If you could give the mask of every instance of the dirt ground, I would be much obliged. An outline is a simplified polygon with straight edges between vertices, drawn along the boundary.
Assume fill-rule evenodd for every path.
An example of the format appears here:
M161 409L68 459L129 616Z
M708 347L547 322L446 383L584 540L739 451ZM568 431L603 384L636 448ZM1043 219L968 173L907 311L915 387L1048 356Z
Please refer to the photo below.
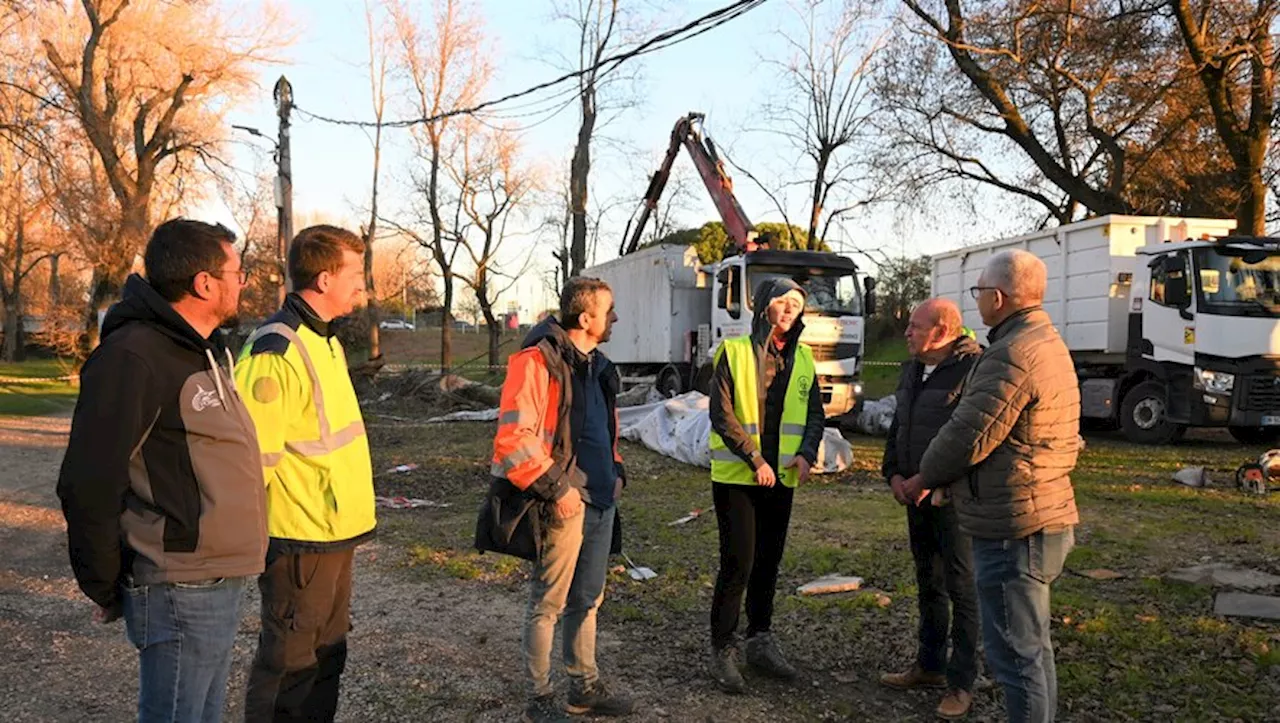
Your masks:
M5 640L0 665L0 718L9 723L56 721L128 721L135 717L137 655L125 638L122 622L103 626L91 621L92 606L76 587L66 559L65 529L54 490L70 420L64 417L0 418L0 636ZM353 612L354 627L338 720L347 721L518 721L524 698L518 641L524 594L523 585L487 585L482 582L405 575L405 554L391 534L358 550ZM758 694L727 700L688 661L701 659L698 651L680 649L680 655L631 658L624 653L632 645L602 625L598 644L605 675L625 681L642 706L634 721L795 721L787 705L806 690L762 685ZM240 718L246 675L257 637L257 592L246 593L228 695L227 721ZM912 718L928 701L907 698L898 720ZM645 635L661 649L659 625Z

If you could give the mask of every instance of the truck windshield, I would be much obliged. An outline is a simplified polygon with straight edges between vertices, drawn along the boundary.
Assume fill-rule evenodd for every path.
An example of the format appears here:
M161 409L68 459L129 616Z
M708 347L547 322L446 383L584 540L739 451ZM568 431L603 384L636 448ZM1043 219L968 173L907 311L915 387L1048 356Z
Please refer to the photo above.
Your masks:
M1198 282L1197 287L1201 309L1206 313L1235 316L1257 316L1280 317L1280 253L1267 248L1249 249L1225 247L1220 249L1202 248L1194 251Z
M748 303L762 283L775 278L789 278L801 285L807 292L806 312L837 316L846 315L858 315L862 313L862 302L860 288L855 275L848 271L807 267L765 266L750 265L748 269Z

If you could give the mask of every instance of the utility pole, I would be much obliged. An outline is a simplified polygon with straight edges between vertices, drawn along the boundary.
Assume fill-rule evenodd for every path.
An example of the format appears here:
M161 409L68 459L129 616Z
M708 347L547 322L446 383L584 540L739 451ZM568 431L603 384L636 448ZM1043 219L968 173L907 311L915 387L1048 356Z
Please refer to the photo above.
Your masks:
M289 131L290 125L290 113L293 107L291 85L282 74L274 87L273 96L276 101L279 119L279 127L277 145L277 157L278 173L275 186L275 199L278 212L277 235L277 261L281 282L279 290L279 300L281 305L292 282L289 278L287 261L288 247L293 235L291 164Z

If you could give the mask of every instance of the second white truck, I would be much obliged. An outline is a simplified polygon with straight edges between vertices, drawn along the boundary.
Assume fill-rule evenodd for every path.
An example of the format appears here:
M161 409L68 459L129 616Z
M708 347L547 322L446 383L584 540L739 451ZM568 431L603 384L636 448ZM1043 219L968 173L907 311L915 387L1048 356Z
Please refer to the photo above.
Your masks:
M1083 418L1119 425L1130 441L1155 445L1176 441L1190 427L1227 427L1235 438L1244 443L1271 443L1280 438L1280 240L1230 236L1235 220L1110 215L992 243L955 250L932 257L933 293L959 302L966 322L984 343L986 330L970 292L991 255L1008 248L1022 248L1039 256L1048 265L1048 287L1044 305L1072 353L1080 381Z

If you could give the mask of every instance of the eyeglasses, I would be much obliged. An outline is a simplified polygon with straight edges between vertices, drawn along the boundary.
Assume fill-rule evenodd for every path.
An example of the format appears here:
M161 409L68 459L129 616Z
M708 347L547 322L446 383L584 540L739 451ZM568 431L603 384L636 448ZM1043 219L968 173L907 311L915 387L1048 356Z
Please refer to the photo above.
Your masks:
M220 279L223 279L223 274L228 273L236 274L241 285L245 285L250 277L251 270L244 268L236 270L221 269L217 271L212 271L206 272L210 275Z
M1001 291L1003 293L999 287L993 286L978 286L976 285L969 288L969 292L974 300L979 298L982 291L985 290Z

